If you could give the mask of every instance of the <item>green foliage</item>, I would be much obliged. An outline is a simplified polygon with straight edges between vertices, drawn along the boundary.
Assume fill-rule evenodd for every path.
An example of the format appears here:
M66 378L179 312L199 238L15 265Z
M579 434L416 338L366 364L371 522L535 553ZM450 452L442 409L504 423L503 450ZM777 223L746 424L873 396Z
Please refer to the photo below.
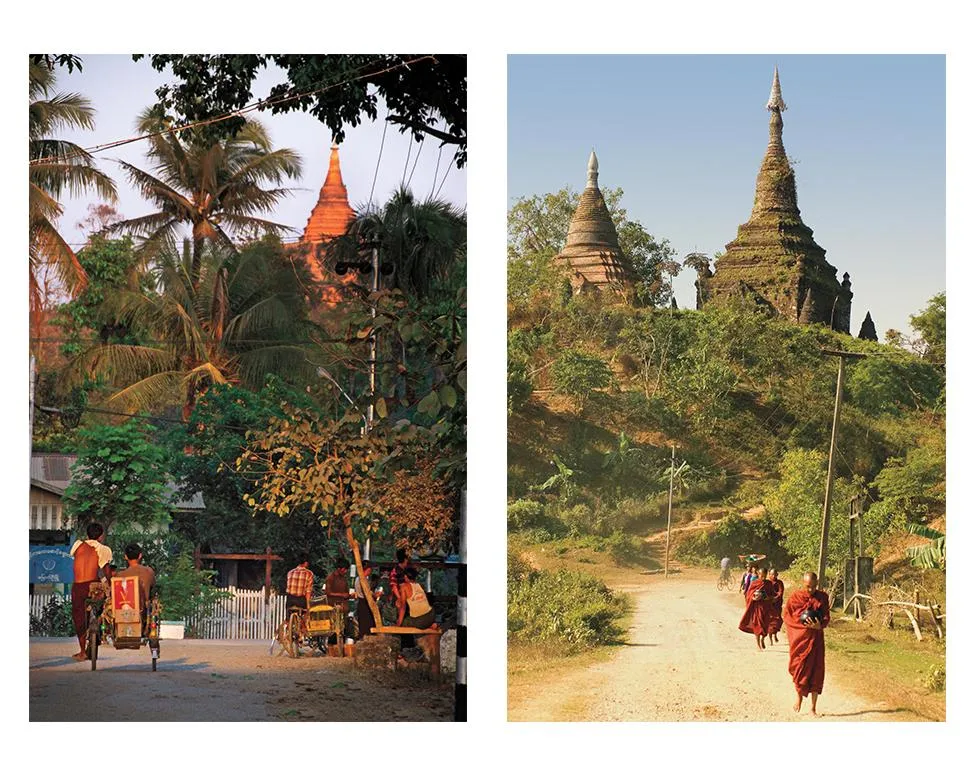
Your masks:
M64 509L80 533L90 521L100 522L109 536L114 529L154 531L163 529L170 520L168 496L165 492L165 449L149 440L149 435L154 429L137 420L131 420L123 424L95 426L80 432L80 444L71 482L64 494Z
M78 355L85 347L83 339L92 334L103 343L118 343L135 344L138 340L122 316L120 304L122 292L138 289L139 282L148 282L147 275L139 277L136 271L140 259L136 255L131 237L110 240L101 234L93 234L88 243L76 256L88 279L83 291L58 309L57 319L66 334L67 340L60 349L66 356Z
M926 360L932 363L945 364L946 356L946 293L940 293L931 298L928 302L926 308L916 315L911 315L910 324L921 335L914 343L916 351Z
M557 392L574 397L581 409L593 391L607 387L611 380L611 373L606 363L600 359L579 350L570 349L564 351L556 360L551 369L554 386Z
M612 643L623 633L618 622L628 609L628 601L623 597L617 596L605 585L590 575L562 570L552 572L535 570L519 556L509 553L508 564L508 640L532 643L558 643L576 649Z
M336 144L344 141L346 124L357 126L364 117L375 120L381 98L389 112L388 121L413 134L418 143L427 135L456 147L455 159L458 169L466 163L466 55L436 55L424 58L407 54L328 55L151 55L150 64L161 73L170 67L174 81L157 88L158 108L164 112L172 111L187 123L232 114L252 102L253 80L272 63L286 75L270 89L266 102L273 114L297 110L306 111L328 127ZM242 116L204 126L199 134L209 138L234 135L246 121ZM431 127L440 118L444 126ZM145 55L133 55L136 61Z
M739 555L752 553L765 554L770 565L782 570L789 567L793 558L784 547L784 536L767 517L745 519L737 514L729 514L710 531L697 531L683 538L678 551L678 556L709 565L716 563L723 557L730 557L735 562Z
M892 510L908 520L919 520L943 507L945 500L945 452L938 439L931 443L909 449L903 458L890 458L872 482L881 500Z
M931 569L946 570L946 534L923 525L913 524L908 527L909 532L913 535L929 539L930 543L908 548L907 554L911 559L911 563L914 567L927 570Z
M29 632L30 636L49 637L69 637L75 635L72 617L72 605L70 597L60 597L54 596L45 605L39 617L31 614Z
M175 557L166 568L160 571L156 567L156 577L159 597L162 607L162 616L163 620L183 621L192 616L203 618L211 613L216 603L228 596L227 591L217 589L213 584L215 571L196 569L191 553L183 552Z
M946 687L946 667L943 665L931 665L928 670L928 674L924 680L924 685L929 691L936 692L944 692Z
M515 306L534 304L540 300L555 301L556 309L567 303L568 295L562 293L562 273L552 266L551 259L564 247L570 222L580 200L580 193L566 187L558 192L517 199L508 214L508 299ZM641 223L630 220L621 203L624 193L620 187L613 190L605 188L602 192L616 228L619 244L639 279L636 285L635 294L640 303L650 306L667 305L672 295L670 279L679 273L681 267L674 259L675 252L666 239L656 240Z
M873 357L862 359L851 365L848 376L846 396L848 401L873 417L884 414L899 416L912 409L918 410L931 409L939 400L944 384L944 375L933 365L909 356L903 359L895 358Z

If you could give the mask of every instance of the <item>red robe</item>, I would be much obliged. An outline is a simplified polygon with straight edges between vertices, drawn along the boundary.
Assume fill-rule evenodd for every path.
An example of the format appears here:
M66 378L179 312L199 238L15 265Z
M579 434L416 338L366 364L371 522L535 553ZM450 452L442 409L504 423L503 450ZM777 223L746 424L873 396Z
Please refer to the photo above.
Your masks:
M738 627L741 631L758 635L767 635L768 626L774 591L772 583L768 580L761 580L756 577L750 584L746 594L747 607ZM762 592L762 600L753 600L754 593L758 591Z
M768 624L768 634L775 634L780 631L783 621L783 607L784 583L779 578L773 583L774 589L774 596L772 600L772 605L770 609L770 616Z
M812 593L802 588L792 593L783 610L783 621L786 626L790 647L789 670L799 696L806 696L811 693L822 693L825 669L824 629L815 630L805 627L800 621L800 617L805 610L811 608L819 611L822 626L826 627L830 621L829 598L825 592L817 590Z

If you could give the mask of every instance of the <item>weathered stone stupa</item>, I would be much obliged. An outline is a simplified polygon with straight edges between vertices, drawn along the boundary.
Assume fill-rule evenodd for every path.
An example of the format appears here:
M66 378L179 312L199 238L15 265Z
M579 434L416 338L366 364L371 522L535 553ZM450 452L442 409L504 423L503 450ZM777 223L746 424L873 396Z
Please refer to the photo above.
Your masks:
M565 246L555 260L560 265L566 268L574 292L579 293L593 289L628 290L634 282L634 276L619 245L615 226L598 185L598 161L596 155L592 150L588 164L586 185L570 224Z
M726 253L716 262L714 274L700 274L698 299L710 305L734 295L746 295L788 320L800 323L821 323L849 334L851 295L849 275L845 273L843 283L838 282L836 269L826 261L825 252L814 240L812 230L803 223L798 206L794 173L785 151L782 140L783 122L781 112L787 110L781 92L778 72L775 68L770 98L766 106L770 113L769 142L757 179L753 209L749 221L739 226L737 237L726 246Z
M355 214L349 203L347 191L342 179L337 145L332 144L328 172L321 188L318 200L310 215L299 243L300 246L307 248L307 262L315 280L320 283L325 277L332 282L335 278L322 266L327 244L336 237L342 236Z

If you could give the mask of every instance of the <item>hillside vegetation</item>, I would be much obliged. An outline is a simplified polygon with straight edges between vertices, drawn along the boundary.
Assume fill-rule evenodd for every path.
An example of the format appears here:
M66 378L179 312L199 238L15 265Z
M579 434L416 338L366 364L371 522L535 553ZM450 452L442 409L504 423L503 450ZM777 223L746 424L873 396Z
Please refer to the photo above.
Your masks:
M875 558L875 574L885 569L879 555L886 542L893 548L891 572L913 572L909 561L897 563L897 551L927 540L908 536L911 527L936 522L945 512L945 406L943 336L933 359L902 346L855 339L820 326L797 326L775 318L743 300L701 311L633 307L599 295L571 296L547 267L526 293L511 296L508 360L509 466L509 529L537 543L581 534L605 538L633 563L646 538L666 525L672 444L677 448L674 484L675 559L698 564L749 551L764 552L781 567L815 567L837 374L837 360L822 350L849 350L869 356L848 364L835 462L836 478L830 541L830 566L834 575L847 555L848 503L854 495L864 496L864 538Z

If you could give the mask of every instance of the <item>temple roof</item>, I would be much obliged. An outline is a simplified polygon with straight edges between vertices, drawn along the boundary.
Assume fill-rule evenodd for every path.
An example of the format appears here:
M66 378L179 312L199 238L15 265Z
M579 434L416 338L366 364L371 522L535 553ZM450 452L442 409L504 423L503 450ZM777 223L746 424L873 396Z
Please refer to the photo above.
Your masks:
M593 150L588 160L586 185L570 224L565 246L557 258L558 262L567 264L574 274L584 282L597 286L623 285L630 281L630 272L619 244L615 227L603 196L598 186L598 158Z
M349 203L347 191L342 179L337 145L332 144L328 172L320 191L319 198L310 215L300 241L315 244L328 241L345 233L346 228L355 214Z

